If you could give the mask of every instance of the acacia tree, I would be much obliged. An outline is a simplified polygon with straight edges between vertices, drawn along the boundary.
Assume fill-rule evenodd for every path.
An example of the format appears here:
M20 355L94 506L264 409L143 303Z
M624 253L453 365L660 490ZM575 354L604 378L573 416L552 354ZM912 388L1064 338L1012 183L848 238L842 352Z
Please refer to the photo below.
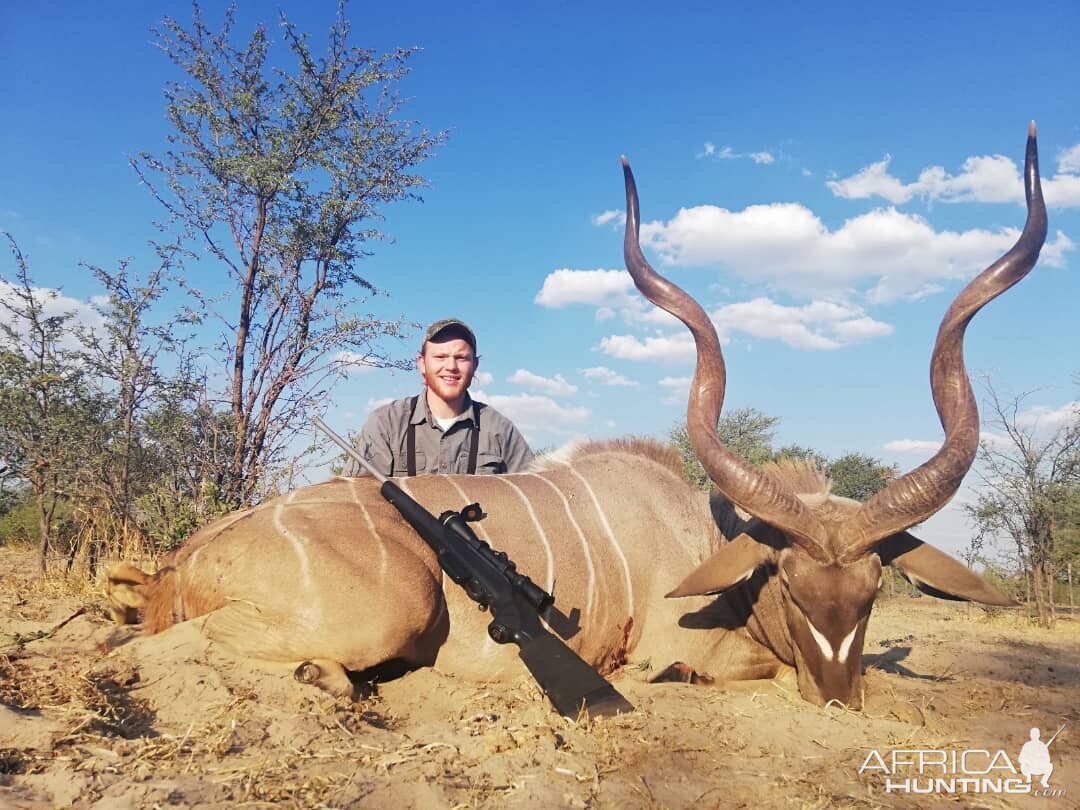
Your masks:
M188 390L172 387L164 398L146 417L143 424L144 441L154 449L146 458L147 485L140 490L137 502L142 527L157 550L174 548L201 526L228 511L230 506L222 499L222 477L232 456L233 433L228 413L214 409L205 399L203 386L193 384Z
M85 386L84 369L78 358L77 343L71 343L68 328L73 314L65 312L50 314L49 302L57 298L57 291L35 288L26 259L12 236L5 234L17 266L13 283L1 278L0 317L0 454L5 468L29 484L37 505L41 571L45 572L53 548L55 522L61 503L69 498L69 485L86 450L88 429L102 422L103 403L90 397Z
M1080 488L1080 413L1076 413L1064 424L1048 430L1024 414L1022 405L1032 392L1027 392L1003 401L989 380L984 379L988 415L983 424L995 432L981 442L976 475L983 485L974 502L965 508L976 530L975 547L981 546L985 539L1007 537L1014 545L1016 559L1029 585L1035 604L1037 619L1042 626L1052 626L1055 620L1053 589L1060 554L1076 536L1077 495Z
M741 408L723 416L718 420L717 433L721 442L736 455L752 464L759 465L784 458L804 459L812 462L832 480L832 494L864 501L882 489L897 473L896 469L864 453L851 452L830 461L824 453L798 445L788 445L777 450L773 448L775 429L780 421L779 417L770 416L754 408ZM698 488L709 489L712 483L692 448L685 422L675 423L669 432L669 444L679 452L683 460L683 474L687 481Z
M865 501L878 492L885 488L890 481L897 477L898 471L896 467L884 464L879 460L867 454L859 452L849 452L827 463L824 469L833 483L831 491L836 495L860 501Z
M153 449L147 446L146 421L148 413L170 399L175 391L189 391L194 384L190 359L185 351L186 336L179 330L191 320L184 311L159 321L152 312L169 289L170 272L178 250L176 246L159 249L159 265L142 279L131 269L129 260L121 261L115 271L89 266L106 293L93 304L102 321L93 328L78 326L74 329L82 344L81 361L100 397L112 403L107 421L101 426L101 441L95 454L85 456L78 496L86 505L84 520L89 548L90 569L92 574L100 544L107 538L118 554L136 550L143 544L135 508L136 499L153 484Z
M179 225L206 250L226 277L230 288L226 301L204 297L208 312L223 326L218 354L226 365L227 390L223 392L234 434L224 495L233 506L257 500L270 488L270 473L280 464L289 441L307 421L306 414L324 401L329 387L351 366L407 366L407 360L395 361L382 346L386 338L402 338L406 323L358 314L368 297L380 291L355 268L370 252L369 244L384 235L376 228L384 205L417 196L425 180L412 170L445 138L398 116L401 105L395 87L405 75L412 50L399 49L383 54L349 45L344 3L340 3L324 55L316 57L307 40L282 14L279 32L296 62L290 73L273 66L269 58L272 44L266 28L260 24L243 46L232 45L236 8L229 7L220 31L210 30L196 2L190 28L168 17L156 32L158 46L187 77L166 89L171 149L161 156L143 153L132 165L171 215L164 227Z
M770 416L754 408L740 408L722 416L718 422L717 431L722 443L735 454L753 464L760 464L771 459L774 454L772 448L775 427L780 421L779 417ZM683 460L683 473L686 480L696 487L708 490L711 486L711 481L692 448L685 422L678 422L669 430L669 444L679 452Z

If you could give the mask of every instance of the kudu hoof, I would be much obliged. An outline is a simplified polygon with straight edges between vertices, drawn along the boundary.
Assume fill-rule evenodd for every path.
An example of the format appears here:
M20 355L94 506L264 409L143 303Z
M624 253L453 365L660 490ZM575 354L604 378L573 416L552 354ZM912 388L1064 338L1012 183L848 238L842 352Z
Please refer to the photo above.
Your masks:
M337 697L348 698L354 698L354 687L344 667L338 662L328 659L316 659L302 662L294 671L294 677L298 682L315 686Z
M321 669L315 664L309 661L305 661L298 666L294 671L293 675L296 680L302 683L311 685L317 684L323 674Z

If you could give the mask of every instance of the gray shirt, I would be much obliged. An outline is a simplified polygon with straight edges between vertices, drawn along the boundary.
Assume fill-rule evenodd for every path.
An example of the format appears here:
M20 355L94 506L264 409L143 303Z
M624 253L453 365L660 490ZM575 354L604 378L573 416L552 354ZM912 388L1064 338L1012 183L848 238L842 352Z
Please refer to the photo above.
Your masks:
M430 415L425 393L421 392L410 422L416 426L415 435L416 474L464 474L468 472L469 451L473 433L477 428L474 422L474 402L469 399L464 413L444 431ZM357 449L378 471L387 476L407 476L406 432L410 421L411 397L393 401L374 410L368 418L356 443ZM534 459L531 449L510 420L488 405L476 401L479 411L479 429L476 474L495 474L526 471ZM364 474L357 463L350 461L344 474L351 476Z

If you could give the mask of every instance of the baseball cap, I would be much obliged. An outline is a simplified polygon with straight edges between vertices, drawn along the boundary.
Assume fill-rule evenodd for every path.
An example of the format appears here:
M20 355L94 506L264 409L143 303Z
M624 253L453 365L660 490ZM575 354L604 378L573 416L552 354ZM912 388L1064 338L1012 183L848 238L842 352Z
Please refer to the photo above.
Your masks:
M471 328L461 320L454 318L446 318L434 322L427 327L422 343L421 350L426 343L432 340L445 331L454 331L460 333L456 335L467 341L476 355L477 348L475 335Z

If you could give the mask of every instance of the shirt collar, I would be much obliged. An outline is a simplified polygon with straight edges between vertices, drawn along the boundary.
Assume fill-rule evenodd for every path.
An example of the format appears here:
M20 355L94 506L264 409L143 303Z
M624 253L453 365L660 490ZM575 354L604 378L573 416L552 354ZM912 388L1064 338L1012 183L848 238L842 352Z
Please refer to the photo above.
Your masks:
M411 417L410 423L414 425L422 424L426 421L430 425L434 425L435 421L430 412L426 397L426 388L420 393L417 405ZM470 422L474 421L475 410L473 401L468 393L466 394L465 410L457 417L456 422L467 418Z

